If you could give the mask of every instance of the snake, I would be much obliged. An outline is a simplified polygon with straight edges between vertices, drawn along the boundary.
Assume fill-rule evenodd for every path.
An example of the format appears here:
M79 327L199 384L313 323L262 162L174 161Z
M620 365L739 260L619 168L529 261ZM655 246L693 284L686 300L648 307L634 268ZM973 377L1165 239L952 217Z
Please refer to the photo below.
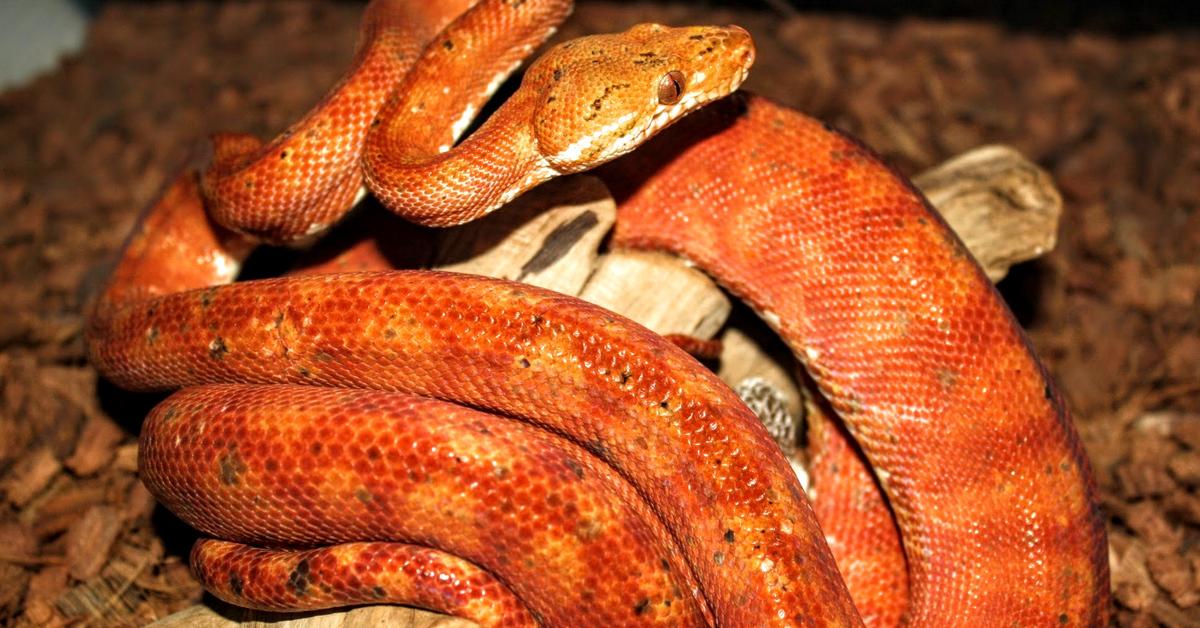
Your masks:
M87 320L88 357L108 380L131 390L176 390L146 417L138 450L141 479L162 504L205 535L192 549L191 567L207 590L236 605L277 610L308 610L367 603L411 604L493 625L1104 625L1110 612L1106 538L1092 472L1062 398L1016 322L964 246L913 186L859 142L827 125L739 89L754 59L754 44L741 28L644 26L559 43L527 68L515 93L463 139L492 93L571 11L566 0L372 1L365 10L358 48L346 75L311 112L268 144L246 135L217 134L206 156L169 183L137 222ZM811 385L811 503L788 460L736 393L676 344L615 313L566 295L509 281L443 272L385 269L236 281L241 263L257 243L307 243L339 221L367 190L395 213L422 225L447 226L479 218L550 178L596 168L620 204L612 247L671 251L701 268L753 308L793 349Z

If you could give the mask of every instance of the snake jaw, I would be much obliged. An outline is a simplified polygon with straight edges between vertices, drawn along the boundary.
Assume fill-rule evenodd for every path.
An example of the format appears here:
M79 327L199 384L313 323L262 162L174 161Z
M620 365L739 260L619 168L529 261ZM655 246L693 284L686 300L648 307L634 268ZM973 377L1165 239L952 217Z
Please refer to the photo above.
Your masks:
M524 80L530 88L542 88L540 105L532 123L539 150L547 165L560 175L590 169L629 152L684 115L739 88L754 60L755 49L749 34L739 27L668 27L656 24L641 24L619 34L585 37L562 44L548 53L531 67ZM659 92L664 80L676 81L677 97L665 99Z

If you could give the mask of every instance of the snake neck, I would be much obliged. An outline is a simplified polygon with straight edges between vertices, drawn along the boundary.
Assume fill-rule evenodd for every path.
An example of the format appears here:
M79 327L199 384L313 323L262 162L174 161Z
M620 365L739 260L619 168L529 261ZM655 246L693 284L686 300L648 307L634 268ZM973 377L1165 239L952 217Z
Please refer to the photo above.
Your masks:
M368 138L363 157L363 172L368 187L381 203L405 219L427 226L451 226L471 221L499 208L525 191L557 175L540 154L528 118L533 104L519 95L506 103L473 134L456 146L434 148L421 140L409 141L399 129L380 128ZM416 136L422 137L422 131L417 130Z

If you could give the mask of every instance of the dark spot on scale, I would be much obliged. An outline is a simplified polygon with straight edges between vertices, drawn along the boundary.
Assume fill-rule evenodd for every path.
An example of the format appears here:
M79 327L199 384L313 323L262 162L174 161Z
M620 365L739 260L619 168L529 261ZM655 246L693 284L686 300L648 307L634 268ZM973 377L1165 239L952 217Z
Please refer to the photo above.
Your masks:
M286 160L289 156L289 151L285 150L282 150L279 154L279 158L282 160Z
M531 365L530 361L527 358L523 357L519 359L519 364L521 368L529 368Z
M695 34L695 35L688 36L690 40L699 41L704 39L704 35L702 34Z
M236 448L230 448L218 461L218 467L221 482L228 486L232 486L238 483L239 476L247 470L245 463L241 458Z
M1046 384L1043 390L1044 398L1047 400L1053 400L1054 396L1052 387L1048 384Z
M670 570L670 566L669 562L666 558L662 558L660 561L660 565L664 571L668 571Z
M374 497L372 493L365 488L361 487L355 490L355 498L362 503L367 504L373 501Z
M928 220L923 217L919 217L918 216L917 221L921 226L928 225Z
M443 41L442 45L445 50L449 51L454 49L454 42L448 39Z
M147 344L151 345L155 344L159 336L159 331L156 326L152 327L148 330L146 338Z
M650 600L647 598L643 598L634 606L634 610L635 614L639 616L644 614L649 611L650 604Z
M552 103L556 101L556 97L552 95L547 98L546 103L548 104Z
M243 582L239 575L235 572L230 572L228 582L229 588L234 595L242 596L243 588Z
M562 79L563 73L560 67L553 70L553 80L558 81Z
M659 406L659 407L663 409L667 409L669 406L668 400L663 399L665 400L660 401Z
M620 375L620 384L623 386L629 381L632 376L631 372L625 369Z
M381 599L387 596L387 590L380 586L375 586L372 590L373 595L377 599Z
M1053 465L1046 465L1043 470L1045 474L1049 476L1054 474L1054 469Z
M309 369L302 366L297 369L298 374L302 377L307 378L311 377L311 373Z
M834 128L832 124L826 121L822 121L821 123L824 130L828 132L833 132Z
M593 101L592 106L593 110L599 111L602 107L602 100L598 98Z
M244 183L244 188L247 189L253 189L254 187L254 183L253 181L248 179Z
M599 521L588 518L584 518L577 523L574 531L576 538L585 542L589 542L598 538L605 528Z
M322 443L318 442L313 442L310 446L309 450L311 454L315 456L320 454L323 449Z
M298 598L306 595L309 584L310 567L308 559L302 559L291 572L288 579L288 586Z
M607 462L609 453L605 444L602 439L598 438L588 442L588 449L598 457L599 457Z
M209 344L209 354L212 359L220 361L229 351L227 346L222 338L218 336Z
M936 375L940 385L944 391L950 391L956 384L958 375L953 370L946 368L937 369Z
M378 127L381 123L381 119L377 117L371 121L370 125L373 129L374 128Z
M208 308L212 303L216 294L216 287L212 287L200 292L199 298L202 308Z
M728 543L732 544L735 540L735 535L733 529L727 529L724 534L724 540Z
M585 475L585 471L582 465L577 461L571 458L565 459L565 464L573 473L578 479L583 479Z
M1069 619L1068 615L1065 613L1061 613L1058 617L1058 623L1060 624L1064 624L1068 623Z
M279 467L278 461L274 459L267 459L264 463L264 467L266 471L271 472L277 471Z
M945 243L949 249L953 257L960 259L966 258L968 257L968 253L965 247L958 238L952 231L945 231L942 236Z

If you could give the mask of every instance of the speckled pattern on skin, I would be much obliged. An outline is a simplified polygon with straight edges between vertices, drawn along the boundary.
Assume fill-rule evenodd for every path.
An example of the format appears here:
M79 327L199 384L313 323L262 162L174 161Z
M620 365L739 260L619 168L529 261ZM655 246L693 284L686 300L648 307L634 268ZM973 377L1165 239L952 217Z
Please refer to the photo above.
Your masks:
M322 231L345 214L363 184L359 162L363 141L374 117L401 78L419 58L427 42L474 3L470 0L377 0L369 4L364 13L358 50L348 72L311 112L267 145L252 135L225 132L213 136L213 161L203 174L203 186L210 216L225 227L271 242L287 242Z
M375 542L342 544L308 550L266 550L226 541L202 539L194 546L191 557L198 578L207 590L220 598L237 605L268 610L284 608L298 610L317 610L349 604L377 604L397 601L469 619L488 627L530 627L539 625L516 596L486 571L460 558L434 549L400 543Z
M511 282L447 273L394 271L261 280L175 294L117 308L93 317L89 333L90 354L97 367L118 385L136 389L169 389L215 382L282 383L398 390L452 401L526 419L569 437L615 468L637 488L675 537L718 621L739 625L808 620L856 623L857 617L793 471L759 421L718 378L676 346L630 321L578 299ZM275 517L272 525L305 529L305 517ZM244 510L226 508L224 519L244 519ZM170 485L152 481L147 483L160 497ZM201 481L192 474L182 474L174 483ZM464 532L443 527L446 536Z
M622 200L615 244L673 250L693 260L751 303L790 343L850 433L824 422L814 425L816 515L790 467L761 425L730 389L680 349L632 322L577 299L510 282L443 273L378 272L286 278L229 284L250 244L207 219L196 172L186 171L143 216L87 326L90 358L106 377L133 390L187 388L156 409L143 434L141 467L153 493L199 529L259 548L202 540L192 566L213 591L237 603L282 609L359 603L367 597L436 608L495 624L539 619L550 625L698 624L741 625L858 625L852 593L873 624L904 620L917 625L1101 625L1109 612L1105 543L1089 468L1059 397L1003 304L954 236L913 190L860 145L812 120L752 97L734 97L606 173ZM400 212L428 223L450 224L484 213L546 176L588 168L633 146L692 108L737 87L754 55L741 29L646 27L562 45L528 72L526 88L466 142L492 151L442 150L481 99L475 87L509 71L507 53L491 55L501 66L456 74L469 89L438 83L400 92L377 126L380 142L391 142L396 118L422 124L384 165L441 191L444 215L382 183L377 191ZM429 37L465 6L376 0L369 9L354 71L317 109L253 160L235 149L253 144L244 138L218 139L216 166L204 176L209 208L228 227L278 242L302 237L337 218L358 188L357 148L383 102L377 86L404 74L376 66L401 48L387 27L399 15L415 16ZM561 19L569 5L559 0L486 0L439 35L424 54L439 63L477 63L485 39L525 48L548 31L495 28L484 14ZM853 592L838 573L816 517L826 518ZM624 56L621 76L605 75L607 45ZM648 115L630 127L626 113L640 98ZM222 166L236 162L221 201ZM573 81L579 91L537 91ZM558 115L522 118L531 108Z
M143 477L166 507L207 535L258 547L302 547L310 544L367 541L406 542L439 549L477 564L504 582L540 621L555 624L617 625L635 620L645 624L702 626L709 623L702 597L670 534L626 481L585 449L536 427L444 402L391 392L296 386L213 385L179 391L154 410L143 429L140 466ZM408 590L394 591L404 575L386 575L388 564L360 566L339 551L346 568L325 567L319 578L330 588L319 595L316 581L303 588L286 586L288 571L239 579L241 592L222 587L231 602L275 608L317 607L386 599L360 580L391 578L382 591L403 601L429 606ZM238 567L209 552L200 562L205 583L223 584ZM464 579L453 596L464 601L477 593ZM358 583L337 582L346 569ZM308 580L318 580L315 563ZM358 591L357 599L340 597Z
M609 180L625 187L613 245L673 251L690 259L744 299L779 330L863 450L896 515L908 561L911 596L905 619L915 625L990 625L1001 619L1015 625L1103 625L1110 610L1106 539L1091 469L1061 399L1006 306L958 239L913 187L886 167L865 146L819 122L754 96L739 94L701 112L634 155L645 159L609 173ZM828 516L853 517L856 508L849 502Z

